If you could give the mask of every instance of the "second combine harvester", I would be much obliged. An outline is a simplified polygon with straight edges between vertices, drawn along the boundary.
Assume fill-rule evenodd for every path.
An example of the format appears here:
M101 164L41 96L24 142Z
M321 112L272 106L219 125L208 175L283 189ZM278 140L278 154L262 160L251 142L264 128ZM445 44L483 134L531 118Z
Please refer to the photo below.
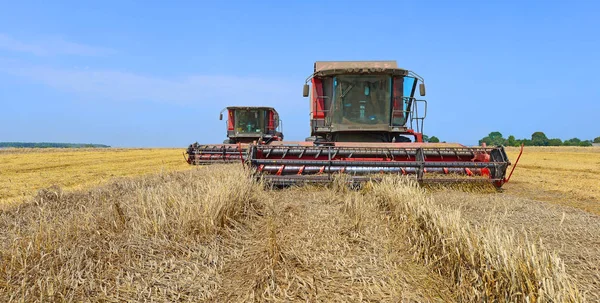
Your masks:
M247 153L247 148L248 144L255 141L260 144L269 144L275 141L279 141L283 139L283 134L280 130L280 120L279 115L275 109L271 107L253 106L231 106L222 110L218 119L223 120L223 112L227 110L227 137L222 144L202 144L194 143L189 146L186 152L188 156L186 160L189 164L198 165L204 164L241 162Z
M303 91L304 97L310 97L310 118L311 136L302 142L273 142L268 145L250 144L248 160L259 176L271 184L288 185L308 182L325 183L332 181L332 174L346 173L354 183L366 181L382 173L405 174L416 175L418 182L459 182L486 179L498 188L507 181L505 177L509 161L503 147L469 147L458 144L423 142L422 130L427 108L426 100L419 100L414 96L417 90L421 96L425 95L424 80L414 72L398 67L396 61L359 61L325 62L314 63L314 71L307 79ZM463 178L479 176L484 178Z

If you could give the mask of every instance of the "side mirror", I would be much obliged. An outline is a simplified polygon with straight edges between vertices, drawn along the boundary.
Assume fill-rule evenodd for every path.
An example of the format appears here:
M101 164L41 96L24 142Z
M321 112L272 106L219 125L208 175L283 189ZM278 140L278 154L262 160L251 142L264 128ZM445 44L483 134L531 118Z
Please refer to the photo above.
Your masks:
M222 120L223 119L223 115L224 114L220 113L219 118L219 120Z
M303 97L308 97L309 95L309 91L310 89L308 84L304 84L303 89Z
M425 96L426 94L426 90L424 82L423 84L422 82L419 86L420 97L421 96Z

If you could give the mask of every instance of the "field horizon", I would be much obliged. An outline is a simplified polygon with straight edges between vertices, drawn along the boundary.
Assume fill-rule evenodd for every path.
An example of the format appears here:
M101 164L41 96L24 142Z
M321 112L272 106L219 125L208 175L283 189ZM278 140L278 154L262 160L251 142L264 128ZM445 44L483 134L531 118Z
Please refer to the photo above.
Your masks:
M16 204L34 196L37 190L54 185L59 186L65 190L80 189L100 184L116 177L138 176L150 173L164 172L188 169L192 168L184 161L185 148L112 148L46 148L42 149L26 148L14 148L0 149L0 204ZM600 216L600 187L596 186L600 180L596 174L600 167L600 147L548 147L526 146L510 182L503 186L505 193L561 205L576 207ZM512 164L509 171L513 168L520 149L516 147L504 147ZM30 157L25 155L42 153L40 157ZM577 178L578 182L568 182ZM13 178L18 173L20 177Z

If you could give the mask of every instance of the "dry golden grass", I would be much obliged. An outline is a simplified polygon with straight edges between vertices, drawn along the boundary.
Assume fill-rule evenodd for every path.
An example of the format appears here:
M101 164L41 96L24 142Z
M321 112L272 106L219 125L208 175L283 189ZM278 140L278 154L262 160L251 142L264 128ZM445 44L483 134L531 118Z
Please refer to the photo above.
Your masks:
M433 202L450 212L459 212L462 218L467 221L475 228L486 229L489 225L502 226L503 230L498 234L509 233L527 237L533 242L542 243L545 250L554 252L564 261L567 273L575 279L580 289L586 296L589 302L600 302L600 217L576 208L564 206L517 197L503 193L494 194L458 191L454 190L445 190L432 193Z
M441 275L448 277L455 283L460 301L475 302L582 302L583 299L571 277L566 273L562 260L531 242L525 237L520 237L504 226L490 221L485 225L473 226L467 221L461 218L461 213L437 202L411 180L389 177L373 186L373 194L378 203L398 220L405 224L404 232L412 246L415 257Z
M505 185L506 193L522 197L575 207L600 215L600 147L526 147L509 183ZM518 148L506 148L509 158L514 165L518 154Z
M66 193L57 188L44 189L31 201L0 212L0 301L143 301L285 301L454 302L477 301L510 302L520 301L543 302L582 302L576 287L566 273L560 259L492 222L484 227L471 227L458 213L442 207L422 189L403 179L386 178L381 184L370 184L360 191L351 191L336 182L331 188L309 187L275 191L267 190L253 180L237 165L217 165L189 171L119 180L97 188Z
M251 180L239 165L218 165L190 169L181 156L181 150L93 150L73 151L63 150L36 152L19 149L20 153L0 151L0 167L13 167L12 175L40 187L61 184L67 192L56 186L42 190L27 202L0 209L0 301L186 301L237 301L304 302L308 301L437 302L582 302L581 288L588 299L600 301L600 217L568 207L551 205L522 198L543 179L526 182L519 179L539 170L534 164L539 157L523 158L503 194L477 187L468 192L444 188L420 188L403 178L386 178L380 183L367 185L360 191L351 191L337 182L328 188L306 187L272 191ZM53 160L56 168L41 161L29 168L37 173L16 170L6 159L25 164L24 158L39 159L41 155ZM113 176L128 176L156 172L160 174L114 180L104 185L96 185L111 177L106 175L106 169L114 170ZM524 152L544 158L556 152L550 149L529 149ZM93 183L68 181L82 174L100 177ZM75 155L90 153L98 157L93 166ZM543 189L555 204L578 205L562 201L549 189ZM576 148L557 151L570 154L591 154ZM47 171L53 182L38 181L41 171ZM580 191L561 191L555 193L574 198ZM178 168L188 169L182 172L166 172ZM25 195L31 195L37 188L31 188ZM517 178L523 162L526 167Z
M10 202L19 202L24 198L32 197L38 189L55 185L65 189L78 189L101 184L113 177L132 176L176 170L189 169L189 165L184 160L181 149L111 149L8 149L0 150L0 205Z
M213 167L207 174L192 171L119 181L86 192L64 193L57 188L45 189L32 201L0 213L0 301L4 302L119 301L198 301L211 297L221 282L216 275L223 263L226 247L220 241L227 233L225 227L254 214L253 206L258 200L260 188L239 170L224 170L220 167Z
M341 192L314 188L296 188L268 194L273 196L266 204L264 215L248 228L238 240L238 247L242 248L232 262L224 267L224 276L232 278L222 280L224 284L216 301L246 302L250 301L295 302L456 302L452 285L443 277L412 261L407 245L398 229L399 225L378 208L376 204L357 192Z
M33 200L0 212L0 301L40 301L183 301L187 302L210 301L361 301L453 302L452 284L446 284L444 278L413 262L394 222L358 193L338 193L326 190L312 191L301 189L273 192L265 191L237 166L216 165L204 169L119 180L91 190L65 193L58 188L43 189Z

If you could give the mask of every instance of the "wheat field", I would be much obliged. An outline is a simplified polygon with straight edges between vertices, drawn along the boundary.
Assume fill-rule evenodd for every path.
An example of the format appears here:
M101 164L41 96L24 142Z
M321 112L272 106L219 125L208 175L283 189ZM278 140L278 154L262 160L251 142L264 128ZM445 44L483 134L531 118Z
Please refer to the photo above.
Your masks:
M189 169L189 165L184 162L183 149L118 149L114 148L106 149L52 149L0 149L0 204L13 203L33 196L38 189L55 185L67 190L84 188L101 184L112 178L127 176L135 176L169 171Z
M595 214L600 215L600 147L526 147L510 181L505 187L507 194L568 206L576 207ZM513 164L518 156L518 148L508 147L506 152Z
M0 151L0 180L7 205L0 212L0 302L137 301L232 302L596 302L600 299L600 218L597 214L597 192L580 187L580 180L571 178L571 172L586 174L600 162L599 149L547 149L527 148L511 181L502 193L466 188L421 188L409 179L390 177L357 190L351 190L337 182L328 187L300 187L274 191L251 179L239 164L188 167L179 150ZM29 158L52 159L35 163L48 173L42 179ZM22 188L4 180L6 176L28 185ZM77 155L94 154L93 166ZM20 171L14 167L29 161L28 170ZM508 154L514 164L516 150L510 149ZM98 177L93 182L79 176ZM544 179L552 174L560 181ZM589 174L591 184L599 178ZM574 160L566 165L561 159Z

